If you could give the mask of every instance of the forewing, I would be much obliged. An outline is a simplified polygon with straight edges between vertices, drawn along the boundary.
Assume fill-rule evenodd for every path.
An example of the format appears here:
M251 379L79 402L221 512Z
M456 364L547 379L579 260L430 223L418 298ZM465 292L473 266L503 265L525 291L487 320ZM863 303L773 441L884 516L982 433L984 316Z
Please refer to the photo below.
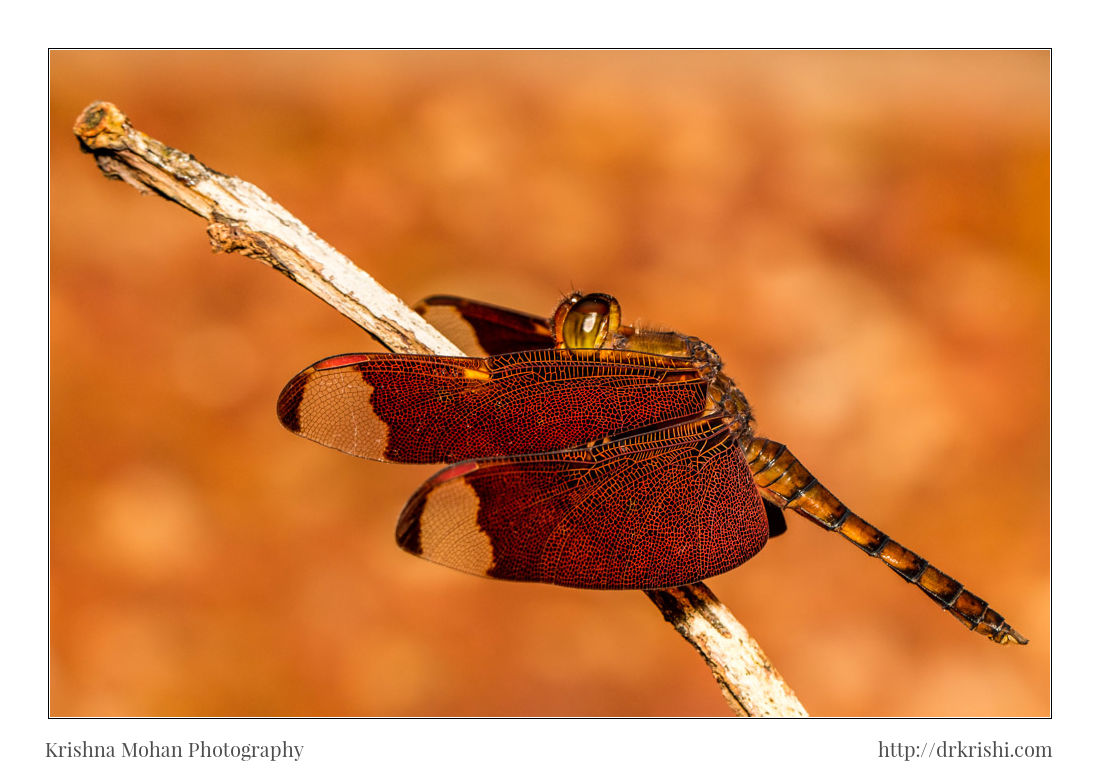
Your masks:
M414 306L418 313L468 355L491 355L531 350L551 349L555 344L551 330L546 319L480 302L454 296L437 295L423 299Z
M642 589L680 586L725 572L758 553L768 538L768 519L745 459L721 419L706 418L589 447L519 457L463 462L447 468L426 482L408 503L398 523L397 542L409 552L462 571L495 578L552 583L569 587L612 589Z
M407 463L447 462L569 448L623 431L699 416L705 404L706 382L688 359L620 351L598 350L583 351L545 350L478 358L379 354L350 354L321 360L292 379L280 394L277 410L282 423L293 432L323 444L364 458Z

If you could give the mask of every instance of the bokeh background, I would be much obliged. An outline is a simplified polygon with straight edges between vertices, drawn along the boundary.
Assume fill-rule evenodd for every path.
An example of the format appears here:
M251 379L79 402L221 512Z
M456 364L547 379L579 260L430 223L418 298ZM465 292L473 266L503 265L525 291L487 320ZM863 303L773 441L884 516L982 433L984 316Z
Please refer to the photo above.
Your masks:
M792 515L788 532L747 565L709 583L752 632L813 715L1040 716L1050 714L1049 415L1049 55L1045 52L79 52L51 53L51 319L50 712L55 715L727 715L707 668L639 592L590 592L480 580L416 560L394 546L393 524L405 500L434 469L364 462L288 435L274 417L275 396L296 370L327 354L376 348L369 337L283 277L244 257L211 253L199 218L102 176L70 134L76 115L93 99L113 100L139 128L217 169L254 182L405 300L450 292L547 315L570 289L615 292L627 317L696 334L713 344L754 405L761 433L785 442L849 506L983 595L1032 641L1026 648L999 647L968 633L916 590L845 542Z

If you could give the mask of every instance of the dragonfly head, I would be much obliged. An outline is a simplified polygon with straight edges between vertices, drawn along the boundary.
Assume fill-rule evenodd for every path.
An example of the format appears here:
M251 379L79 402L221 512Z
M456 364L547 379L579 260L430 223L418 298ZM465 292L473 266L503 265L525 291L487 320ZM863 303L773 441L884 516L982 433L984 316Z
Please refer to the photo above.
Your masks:
M558 307L553 319L555 340L558 348L575 349L595 349L605 347L610 337L618 332L621 324L621 309L617 300L609 295L601 293L587 294L574 293L565 299Z

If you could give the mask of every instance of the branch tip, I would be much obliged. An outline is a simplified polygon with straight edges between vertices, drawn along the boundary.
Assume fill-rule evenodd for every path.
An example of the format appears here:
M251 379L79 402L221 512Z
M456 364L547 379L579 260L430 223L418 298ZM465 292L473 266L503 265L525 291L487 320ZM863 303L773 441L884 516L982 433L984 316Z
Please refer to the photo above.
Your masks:
M97 101L87 106L78 118L73 128L74 133L89 150L119 150L125 146L124 138L133 131L128 118L111 102Z

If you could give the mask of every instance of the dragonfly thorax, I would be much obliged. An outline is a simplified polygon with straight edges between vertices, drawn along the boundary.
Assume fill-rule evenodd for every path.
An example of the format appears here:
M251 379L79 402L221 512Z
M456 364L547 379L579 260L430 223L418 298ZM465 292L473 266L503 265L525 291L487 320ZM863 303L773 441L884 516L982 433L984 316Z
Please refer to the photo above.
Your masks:
M620 303L613 297L604 293L582 294L578 292L571 295L560 303L553 317L555 347L565 349L602 349L664 355L691 359L708 385L705 413L723 416L734 437L739 438L751 431L753 417L745 396L730 378L722 372L722 361L716 350L700 338L669 331L655 331L622 324Z

